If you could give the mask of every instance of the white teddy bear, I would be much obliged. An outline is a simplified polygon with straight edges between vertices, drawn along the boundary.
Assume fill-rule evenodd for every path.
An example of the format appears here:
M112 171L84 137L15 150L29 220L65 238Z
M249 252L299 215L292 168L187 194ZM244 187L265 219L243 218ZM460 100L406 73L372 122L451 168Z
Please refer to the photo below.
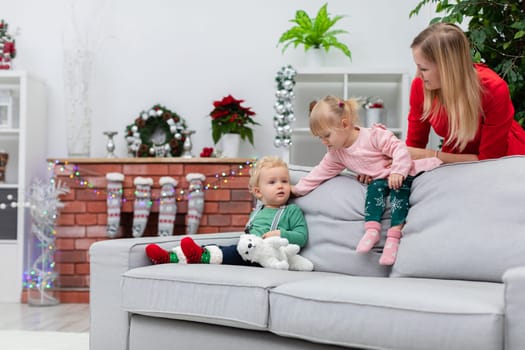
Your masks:
M237 250L243 260L258 263L263 267L285 270L308 271L313 271L313 263L302 256L298 255L300 248L297 244L289 244L287 239L275 236L264 239L258 236L250 234L242 234L237 245Z

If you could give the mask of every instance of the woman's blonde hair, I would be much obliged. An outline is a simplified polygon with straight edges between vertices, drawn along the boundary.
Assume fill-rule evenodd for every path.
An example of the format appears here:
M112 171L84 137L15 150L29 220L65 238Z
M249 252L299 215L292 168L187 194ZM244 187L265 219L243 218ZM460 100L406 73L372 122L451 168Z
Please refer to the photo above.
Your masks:
M310 129L313 135L319 136L327 130L341 128L341 120L347 120L351 126L358 123L359 119L359 104L357 100L353 98L347 100L343 100L337 97L329 95L317 102L310 113L309 124Z
M477 73L474 67L470 51L471 45L463 31L456 25L448 23L435 23L424 30L414 39L411 45L412 49L418 48L426 59L436 64L441 81L441 88L436 90L424 90L423 121L431 116L437 117L441 111L445 111L448 116L449 134L445 141L445 145L451 145L461 151L465 148L468 142L474 139L478 130L480 117L482 110L481 105L482 91Z
M264 156L256 161L256 162L250 170L249 189L250 193L253 193L253 188L258 186L262 170L265 169L280 167L286 168L288 172L288 166L286 162L280 158L276 156Z

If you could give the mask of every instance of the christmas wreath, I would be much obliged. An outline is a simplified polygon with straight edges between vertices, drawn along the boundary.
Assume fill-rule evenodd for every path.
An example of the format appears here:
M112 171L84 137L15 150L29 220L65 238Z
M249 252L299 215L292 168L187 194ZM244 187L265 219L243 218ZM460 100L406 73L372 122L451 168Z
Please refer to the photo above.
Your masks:
M176 157L181 155L183 150L183 146L186 136L183 134L187 127L184 119L174 112L161 105L157 104L150 109L142 112L135 120L133 124L126 126L126 131L125 136L128 147L128 151L136 157L167 157L172 156Z

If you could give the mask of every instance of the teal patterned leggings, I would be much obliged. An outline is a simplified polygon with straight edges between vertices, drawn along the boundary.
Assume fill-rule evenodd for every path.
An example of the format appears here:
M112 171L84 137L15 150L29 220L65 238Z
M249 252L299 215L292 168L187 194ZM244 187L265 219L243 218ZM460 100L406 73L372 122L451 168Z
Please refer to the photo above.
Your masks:
M406 217L408 213L409 205L409 199L411 187L414 177L412 176L407 176L398 190L391 190L388 186L388 179L378 179L373 181L368 185L365 206L365 222L372 221L381 222L381 218L386 206L386 198L390 193L391 223L391 227L397 226L405 223Z

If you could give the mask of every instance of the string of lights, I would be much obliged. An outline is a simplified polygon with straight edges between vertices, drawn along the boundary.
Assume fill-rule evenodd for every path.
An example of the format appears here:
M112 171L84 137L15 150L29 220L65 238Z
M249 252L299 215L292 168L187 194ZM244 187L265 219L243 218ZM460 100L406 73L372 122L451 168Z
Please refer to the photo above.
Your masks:
M80 167L76 164L71 164L67 162L62 163L57 161L47 163L48 167L55 175L69 178L72 181L78 186L92 190L93 196L98 196L105 193L105 189L98 188L86 178L89 176L106 176L103 174L86 171L80 171ZM233 178L238 177L245 176L249 173L249 169L253 167L253 162L247 160L245 163L237 165L229 165L223 170L219 172L208 174L204 174L207 180L203 187L204 191L220 189L222 185L228 184ZM131 191L121 190L120 196L123 203L134 200L136 195L134 190ZM176 201L188 201L189 190L180 188L176 192ZM160 204L163 197L161 193L158 195L152 195L150 204L156 203Z

